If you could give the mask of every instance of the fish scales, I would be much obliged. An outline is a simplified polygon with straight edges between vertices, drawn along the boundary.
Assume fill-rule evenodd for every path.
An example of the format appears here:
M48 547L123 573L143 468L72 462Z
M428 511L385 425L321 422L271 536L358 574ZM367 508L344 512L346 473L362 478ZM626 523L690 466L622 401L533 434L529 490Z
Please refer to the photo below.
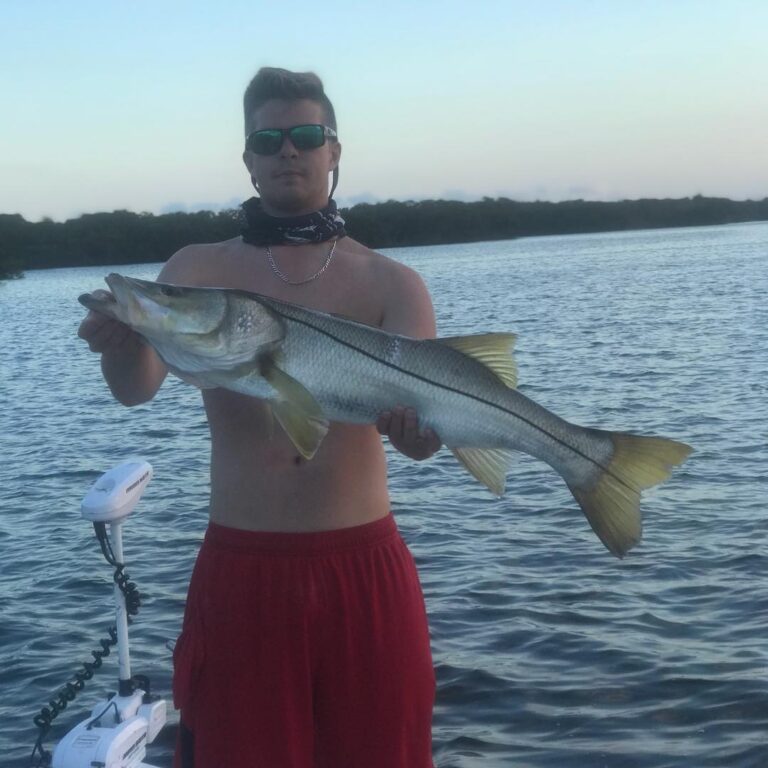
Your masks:
M505 448L528 453L550 464L568 480L590 473L596 476L606 468L611 453L610 440L598 433L590 434L562 419L506 385L484 365L435 340L418 340L386 333L378 329L307 311L299 307L282 305L268 301L264 303L293 326L281 348L280 360L284 362L286 372L300 381L316 396L331 420L349 421L350 410L364 423L372 423L382 411L398 404L415 408L423 424L434 429L448 446ZM329 339L338 344L330 359L323 351L323 339ZM351 368L356 374L353 379L348 373Z

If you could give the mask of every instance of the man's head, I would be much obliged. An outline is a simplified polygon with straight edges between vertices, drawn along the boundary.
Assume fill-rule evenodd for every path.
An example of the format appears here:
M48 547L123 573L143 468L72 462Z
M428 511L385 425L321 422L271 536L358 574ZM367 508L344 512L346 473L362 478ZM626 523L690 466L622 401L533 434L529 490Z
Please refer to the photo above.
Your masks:
M322 108L324 124L335 130L337 129L335 113L332 103L325 93L322 82L318 76L312 72L300 73L278 68L265 67L260 69L248 85L244 95L245 136L254 131L253 115L256 110L270 100L296 101L306 99L317 102Z
M294 215L312 211L325 206L328 198L328 173L333 172L335 185L341 148L335 137L336 121L334 109L324 91L321 80L313 73L297 73L275 68L262 68L251 81L244 94L244 119L247 144L243 159L260 194L265 210L278 215ZM282 130L282 136L252 136L255 131ZM295 126L324 126L332 131L307 128L291 134L287 131ZM271 147L263 138L273 139Z

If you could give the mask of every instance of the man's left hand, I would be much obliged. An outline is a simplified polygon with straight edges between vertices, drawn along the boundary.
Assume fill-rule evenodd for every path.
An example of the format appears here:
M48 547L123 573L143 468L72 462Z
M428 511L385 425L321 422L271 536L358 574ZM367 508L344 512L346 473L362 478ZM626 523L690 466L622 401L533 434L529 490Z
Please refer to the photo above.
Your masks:
M438 451L442 445L440 438L432 429L428 428L423 431L419 430L418 417L414 408L405 408L398 406L389 411L382 412L379 417L376 424L379 433L387 436L392 444L397 450L410 458L417 460L428 459Z

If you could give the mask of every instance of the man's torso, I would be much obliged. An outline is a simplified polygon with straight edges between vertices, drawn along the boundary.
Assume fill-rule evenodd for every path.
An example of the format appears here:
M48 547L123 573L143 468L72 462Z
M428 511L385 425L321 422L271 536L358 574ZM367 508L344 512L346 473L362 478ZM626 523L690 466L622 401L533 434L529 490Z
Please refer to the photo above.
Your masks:
M210 516L213 521L226 526L251 530L296 531L328 530L364 524L385 516L389 510L385 458L381 438L375 427L334 423L312 461L304 460L276 422L266 402L218 388L202 392L212 439ZM190 247L179 252L164 269L160 279L172 283L242 289L327 312L333 312L370 325L380 326L385 312L392 262L346 237L339 241L332 261L320 277L303 285L288 285L276 275L266 257L265 249L248 245L238 238L222 243ZM296 281L314 274L326 260L330 242L297 248L273 247L273 256L280 270Z

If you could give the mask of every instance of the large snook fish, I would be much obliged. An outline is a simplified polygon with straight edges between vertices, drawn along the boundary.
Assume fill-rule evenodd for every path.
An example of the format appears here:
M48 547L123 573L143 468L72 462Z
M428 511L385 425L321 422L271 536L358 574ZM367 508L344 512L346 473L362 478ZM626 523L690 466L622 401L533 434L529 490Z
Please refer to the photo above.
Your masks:
M673 467L686 459L691 448L675 441L585 428L567 422L518 392L511 349L515 336L501 333L427 340L417 340L274 299L237 290L167 285L111 274L105 279L112 292L80 296L82 305L128 324L154 347L172 373L201 388L220 387L268 400L276 417L302 455L311 459L329 428L329 421L372 424L380 413L397 405L414 407L422 425L431 427L471 474L501 497L512 451L522 451L545 461L563 477L597 535L613 554L622 557L641 537L640 492L665 480Z

